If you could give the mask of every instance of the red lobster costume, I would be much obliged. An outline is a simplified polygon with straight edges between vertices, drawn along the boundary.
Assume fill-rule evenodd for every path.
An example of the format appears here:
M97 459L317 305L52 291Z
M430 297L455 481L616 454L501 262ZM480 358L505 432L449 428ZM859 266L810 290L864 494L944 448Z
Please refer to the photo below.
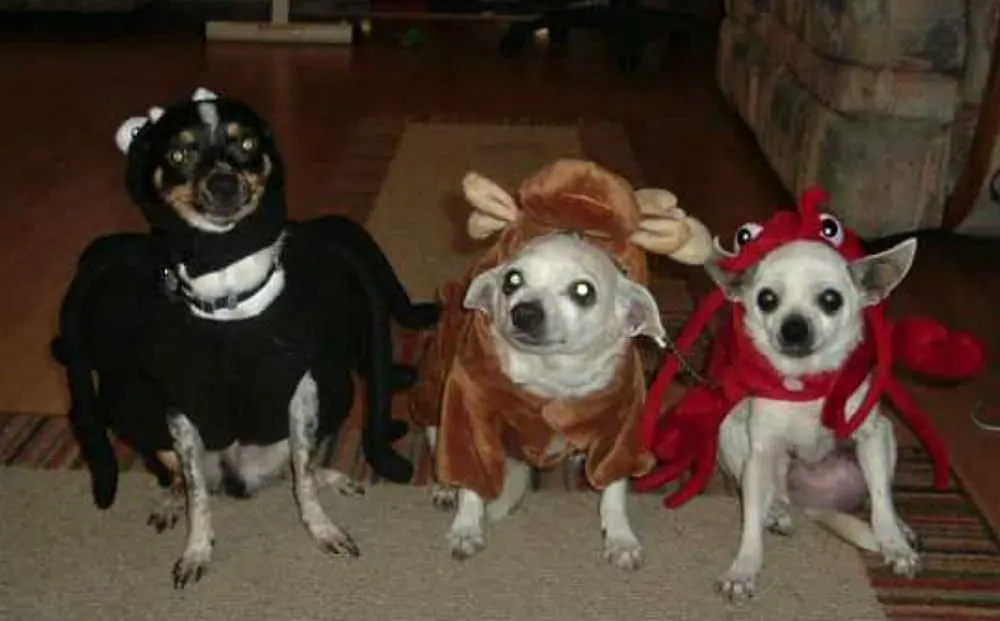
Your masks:
M662 400L682 361L715 312L726 302L724 291L716 288L706 297L685 324L672 351L652 383L644 408L644 441L658 459L658 466L635 482L636 490L651 491L689 471L690 475L677 491L663 500L666 508L680 507L703 489L715 466L720 427L725 417L742 399L751 396L790 401L810 401L826 397L821 421L839 440L849 437L865 420L881 396L887 396L933 458L935 487L940 488L947 484L949 464L946 449L926 413L920 409L893 374L894 361L925 377L952 380L968 379L983 367L985 360L984 345L969 333L954 333L932 318L913 315L893 324L885 320L882 302L864 309L866 333L841 370L802 378L797 390L788 389L777 372L755 348L743 327L744 308L734 303L725 322L714 336L704 374L708 384L691 388L671 410L661 417ZM803 193L797 211L782 211L761 225L745 224L737 235L736 254L719 259L718 267L730 273L742 273L778 247L794 241L821 241L831 244L848 262L865 257L859 238L829 215L817 211L825 196L816 188ZM844 405L870 374L873 378L855 416L847 418Z

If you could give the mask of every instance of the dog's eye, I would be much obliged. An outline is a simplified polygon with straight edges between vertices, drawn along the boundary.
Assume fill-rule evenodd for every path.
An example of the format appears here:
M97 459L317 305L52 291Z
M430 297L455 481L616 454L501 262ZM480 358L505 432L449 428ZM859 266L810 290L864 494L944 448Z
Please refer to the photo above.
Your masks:
M168 159L173 165L178 166L183 165L186 161L188 156L186 150L182 149L171 149L167 155Z
M240 148L245 152L250 153L254 152L257 148L257 140L252 137L244 137L240 144Z
M833 315L838 312L844 303L843 296L837 291L833 289L825 289L818 297L817 302L822 311L828 315Z
M772 312L777 309L780 303L780 298L772 289L764 288L759 291L756 299L756 303L761 312L767 314Z
M827 214L820 215L821 229L821 235L837 248L844 242L844 230L838 219L831 215Z
M596 291L593 285L589 282L580 280L573 283L570 287L568 292L572 300L578 305L586 307L593 305L596 300Z
M747 223L738 228L734 236L734 248L736 252L739 252L742 247L759 236L762 230L762 226L756 223Z
M524 278L522 273L517 270L511 270L505 275L502 287L502 291L504 295L509 296L519 289L524 283Z

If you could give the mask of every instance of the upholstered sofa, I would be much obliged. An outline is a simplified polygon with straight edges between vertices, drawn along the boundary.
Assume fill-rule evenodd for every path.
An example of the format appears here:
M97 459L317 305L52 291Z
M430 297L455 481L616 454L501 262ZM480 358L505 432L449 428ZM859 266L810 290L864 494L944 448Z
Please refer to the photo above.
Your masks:
M991 60L1000 0L726 0L726 14L721 27L717 77L722 90L752 130L766 157L788 190L796 194L809 184L819 183L831 194L831 210L866 237L940 226L946 200L966 163ZM1000 220L1000 208L987 194L979 200L972 218Z

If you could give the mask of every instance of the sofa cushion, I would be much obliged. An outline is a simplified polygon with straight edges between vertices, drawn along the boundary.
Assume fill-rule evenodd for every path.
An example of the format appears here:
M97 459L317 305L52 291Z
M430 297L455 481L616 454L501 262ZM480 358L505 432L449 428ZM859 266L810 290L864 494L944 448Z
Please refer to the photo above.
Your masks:
M796 194L812 184L821 184L831 195L831 209L862 236L877 236L935 226L941 221L952 126L934 117L912 118L889 114L846 114L829 106L794 73L773 45L758 36L758 29L743 22L727 18L723 23L718 60L719 85L754 132L764 154L786 188Z
M960 74L965 62L967 41L967 0L728 0L729 15L738 19L754 14L769 12L790 27L801 41L820 55L876 69L888 68L912 71L928 71Z
M761 13L756 18L743 20L731 35L735 39L750 37L763 43L803 84L810 92L834 110L848 114L881 114L904 118L925 119L933 118L945 123L953 120L956 114L958 78L947 73L906 71L866 66L835 60L821 54L801 40L788 25L771 13Z

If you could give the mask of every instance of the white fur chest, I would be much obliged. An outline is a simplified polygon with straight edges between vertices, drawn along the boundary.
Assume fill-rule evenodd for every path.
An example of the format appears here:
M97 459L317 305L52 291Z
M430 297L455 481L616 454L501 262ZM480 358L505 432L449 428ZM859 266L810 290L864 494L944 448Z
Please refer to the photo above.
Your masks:
M541 355L527 353L513 348L505 343L497 342L497 351L502 370L513 383L533 395L550 399L560 399L583 398L599 391L610 385L618 369L627 346L625 342L596 355L556 354Z
M222 308L211 313L189 304L189 308L194 315L202 318L220 321L230 321L254 317L265 311L281 293L285 285L285 273L281 265L276 263L279 259L283 241L283 237L273 244L214 272L207 273L196 278L189 278L184 264L177 267L178 275L193 296L203 300L211 300L233 296L252 289L267 281L258 291L232 308Z
M795 402L749 397L739 409L746 418L752 444L774 446L775 440L804 461L817 461L828 455L835 446L835 439L832 432L821 423L823 399L801 402ZM855 392L847 402L846 406L850 419L855 415L870 385L870 377ZM865 423L856 431L855 435L868 433L873 419L878 413L876 406Z

